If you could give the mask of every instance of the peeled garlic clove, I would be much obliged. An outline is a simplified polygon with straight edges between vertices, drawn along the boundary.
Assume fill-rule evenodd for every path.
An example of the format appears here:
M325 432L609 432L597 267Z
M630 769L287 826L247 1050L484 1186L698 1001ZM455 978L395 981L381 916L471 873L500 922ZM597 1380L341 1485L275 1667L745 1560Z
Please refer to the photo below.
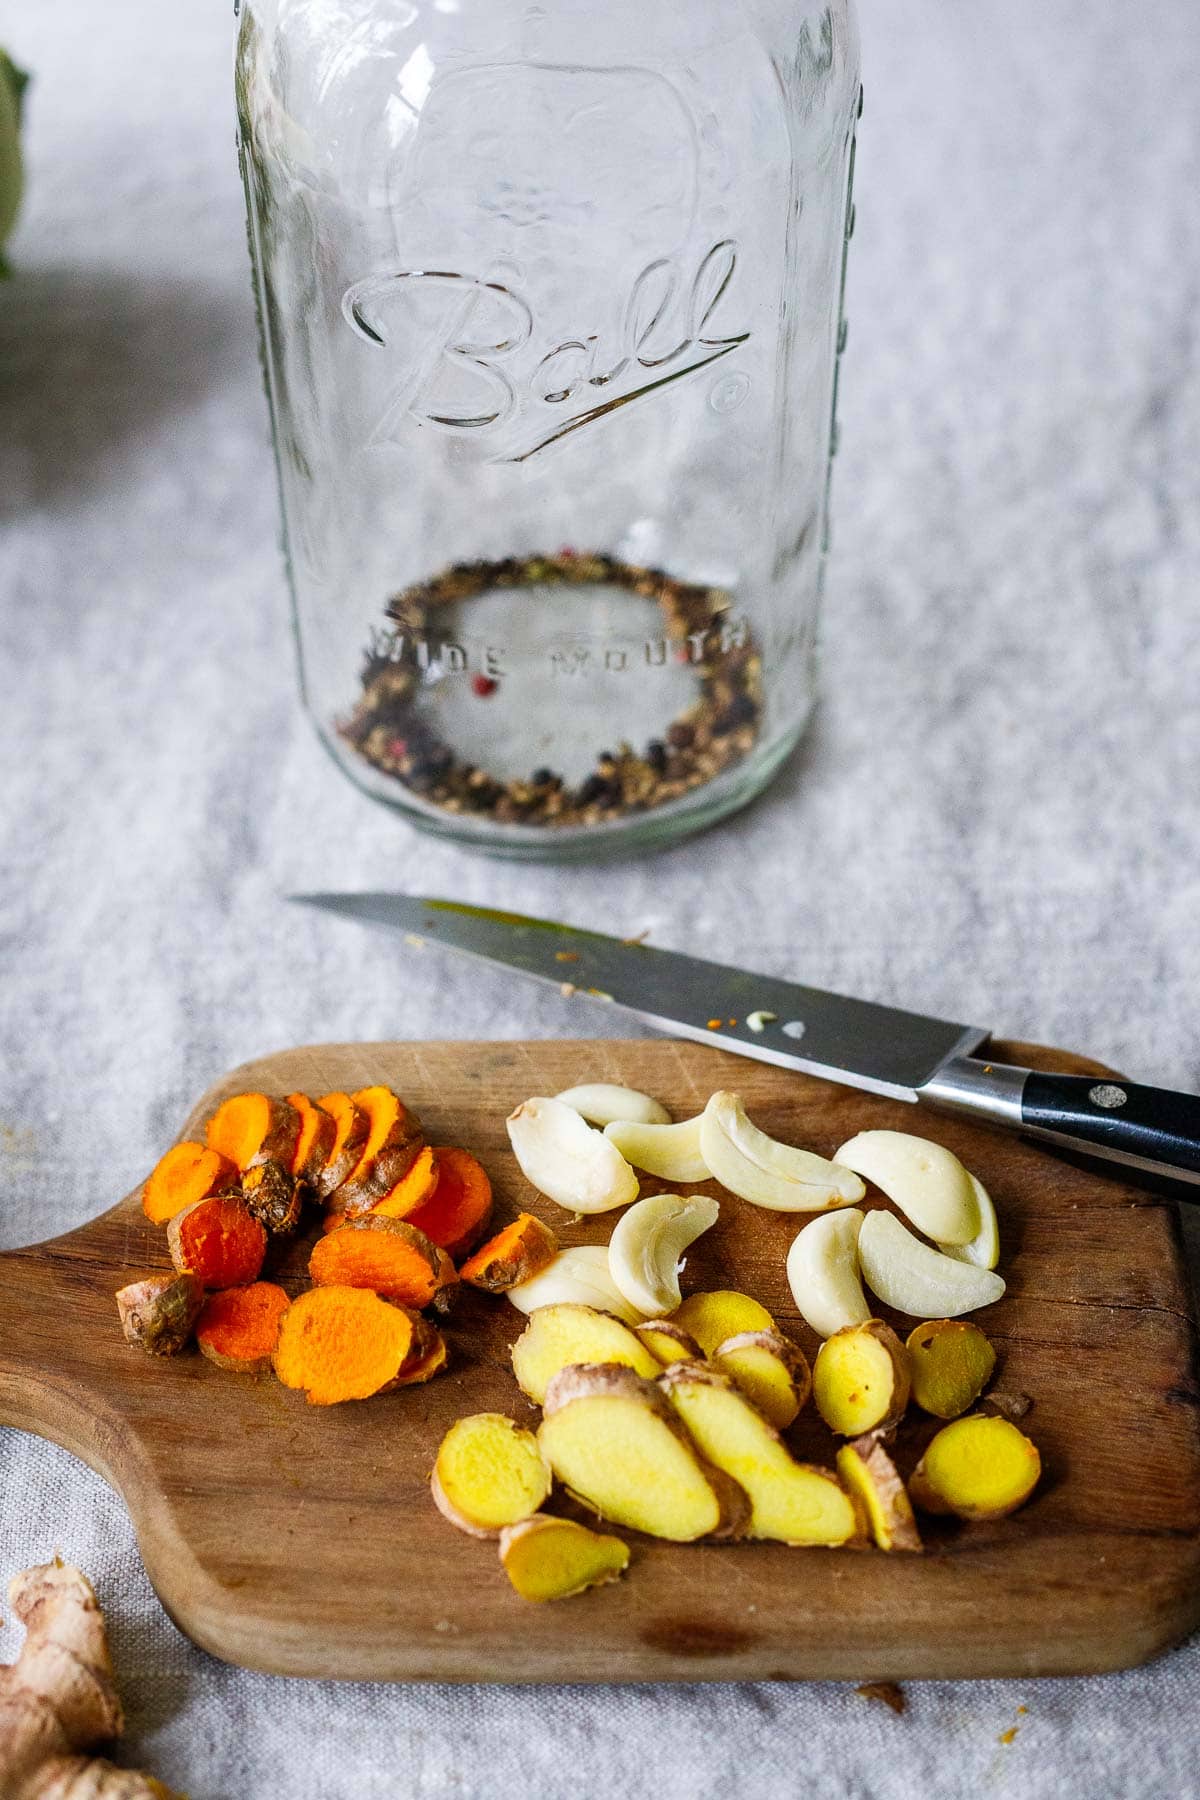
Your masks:
M710 1172L700 1148L701 1116L672 1124L643 1123L617 1120L605 1127L605 1135L629 1163L659 1178L681 1183L708 1180Z
M521 1171L537 1190L568 1210L586 1214L605 1212L636 1200L639 1188L637 1177L614 1143L586 1123L581 1114L557 1098L534 1097L519 1105L507 1120L508 1134Z
M995 1302L1005 1293L1005 1281L993 1272L953 1258L921 1242L891 1213L880 1210L869 1213L859 1233L858 1249L863 1278L874 1293L888 1305L901 1312L923 1319L953 1318Z
M940 1246L946 1254L957 1260L987 1269L996 1269L1000 1251L998 1225L995 1207L985 1187L974 1175L969 1177L979 1209L981 1222L978 1233L969 1243L960 1245L944 1244Z
M953 1153L930 1140L909 1133L886 1130L861 1131L835 1152L835 1159L876 1184L923 1234L944 1245L968 1244L980 1229L980 1212L968 1172Z
M626 1324L635 1325L642 1316L624 1297L613 1280L610 1269L608 1247L588 1245L569 1248L560 1252L547 1267L529 1280L506 1290L506 1296L522 1313L529 1314L539 1307L564 1303L582 1304L614 1315Z
M823 1338L849 1326L863 1324L873 1317L858 1276L858 1242L865 1215L856 1208L841 1208L810 1221L795 1238L788 1253L786 1271L791 1293L804 1320Z
M612 1234L608 1250L609 1267L614 1282L627 1301L646 1318L658 1318L674 1311L682 1302L678 1278L684 1251L716 1222L720 1210L716 1200L703 1196L682 1197L674 1194L660 1194L641 1199L624 1214Z
M700 1143L703 1159L712 1175L732 1192L764 1208L781 1211L816 1211L848 1205L864 1197L864 1183L850 1170L810 1152L772 1140L749 1120L740 1097L732 1092L717 1092L711 1096L701 1117Z
M604 1083L588 1083L565 1090L557 1096L558 1100L571 1107L593 1125L603 1128L612 1122L626 1122L663 1125L671 1123L671 1116L665 1107L651 1096L616 1084Z

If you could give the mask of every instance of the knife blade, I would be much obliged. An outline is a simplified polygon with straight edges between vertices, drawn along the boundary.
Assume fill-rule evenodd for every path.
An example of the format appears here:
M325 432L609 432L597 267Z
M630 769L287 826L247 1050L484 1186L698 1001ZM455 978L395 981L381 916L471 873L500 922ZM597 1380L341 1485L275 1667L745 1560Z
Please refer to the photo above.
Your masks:
M296 894L291 900L367 925L400 932L412 943L439 945L625 1011L656 1030L701 1041L749 1057L906 1101L962 1112L1160 1177L1200 1185L1200 1096L1083 1076L1050 1075L975 1057L991 1035L987 1029L938 1019L570 925L439 898L377 892Z

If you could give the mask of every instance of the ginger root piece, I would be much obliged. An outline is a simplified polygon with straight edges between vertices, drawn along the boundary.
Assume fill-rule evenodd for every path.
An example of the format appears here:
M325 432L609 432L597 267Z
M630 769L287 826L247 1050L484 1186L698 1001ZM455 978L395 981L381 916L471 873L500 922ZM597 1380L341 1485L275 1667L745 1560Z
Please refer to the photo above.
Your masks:
M913 1501L926 1512L977 1520L998 1519L1016 1510L1030 1497L1041 1475L1041 1462L1036 1446L1006 1418L974 1414L943 1427L932 1439L908 1484Z
M421 1231L456 1261L469 1252L484 1234L491 1216L493 1199L490 1179L480 1162L467 1150L440 1146L436 1152L437 1182L431 1195L407 1216L408 1222Z
M613 1536L596 1533L575 1521L539 1514L500 1531L499 1559L515 1591L525 1599L538 1602L574 1597L592 1587L618 1580L628 1566L630 1554L627 1544Z
M230 1096L207 1121L206 1144L234 1163L239 1170L244 1170L257 1159L274 1159L290 1169L293 1160L301 1126L300 1114L286 1101L255 1092Z
M194 1142L184 1142L175 1145L161 1158L144 1185L142 1196L143 1210L152 1223L165 1224L185 1207L213 1194L228 1191L237 1183L238 1174L236 1165L217 1151Z
M247 1285L257 1279L265 1256L268 1236L263 1225L251 1215L239 1196L216 1196L194 1204L173 1218L167 1228L168 1249L177 1270L194 1274L205 1287L216 1289Z
M877 1547L885 1551L923 1551L923 1546L905 1485L887 1451L875 1436L866 1436L843 1446L837 1454L837 1471L845 1488L861 1503Z
M389 1087L376 1085L355 1091L350 1098L367 1120L368 1132L357 1163L343 1182L336 1204L349 1214L369 1210L377 1201L390 1194L415 1161L424 1142L421 1121Z
M291 1168L293 1175L311 1189L315 1189L320 1176L329 1159L337 1133L337 1125L332 1116L302 1093L294 1092L285 1097L298 1114L301 1121Z
M231 1288L211 1294L203 1305L196 1327L197 1342L201 1353L222 1369L254 1375L269 1371L278 1340L282 1317L290 1303L287 1293L275 1283L260 1281L243 1287Z
M712 1175L735 1194L766 1209L788 1212L825 1210L855 1203L866 1193L859 1175L839 1163L773 1139L752 1123L738 1094L720 1090L711 1096L701 1117L700 1145L703 1158Z
M507 1289L507 1298L519 1311L528 1314L542 1307L558 1304L578 1304L609 1313L626 1324L637 1324L639 1316L616 1287L610 1271L607 1245L583 1245L563 1249L537 1274Z
M906 1341L914 1400L928 1413L948 1421L959 1417L972 1407L994 1372L996 1353L984 1333L970 1321L942 1319L928 1321L915 1327Z
M791 1424L800 1412L811 1390L811 1371L803 1351L789 1339L774 1331L739 1333L718 1346L711 1358L713 1366L732 1381L753 1403L775 1429L781 1431Z
M315 1284L366 1288L419 1311L431 1305L445 1311L458 1279L449 1256L408 1222L369 1214L345 1222L316 1243L309 1259L309 1273Z
M284 1314L272 1363L279 1380L287 1387L305 1390L311 1404L324 1405L366 1399L389 1390L426 1355L427 1341L410 1309L360 1287L332 1285L315 1287L300 1294Z
M865 1323L872 1316L858 1274L858 1239L865 1217L858 1208L848 1207L819 1215L802 1228L789 1249L786 1265L789 1286L800 1314L819 1336L826 1337L847 1326Z
M1006 1282L994 1272L957 1259L920 1241L889 1211L870 1211L860 1230L858 1244L860 1266L867 1285L887 1306L919 1318L956 1317L996 1301L1004 1295Z
M751 1297L733 1290L715 1290L689 1295L670 1317L669 1322L687 1332L699 1345L704 1355L711 1356L719 1346L733 1336L747 1332L776 1330L776 1322L765 1307Z
M648 1348L662 1367L668 1367L679 1362L702 1361L704 1354L699 1344L686 1330L669 1320L654 1319L635 1326L635 1334Z
M659 1178L679 1183L691 1183L709 1180L711 1175L700 1148L701 1117L697 1117L675 1123L661 1123L614 1120L605 1126L604 1135L618 1150L629 1164Z
M505 1526L512 1526L536 1513L550 1494L553 1478L534 1434L500 1413L481 1413L458 1419L443 1436L431 1478L432 1497L439 1510L457 1528L476 1537L496 1537Z
M155 1273L121 1288L115 1295L123 1332L130 1344L156 1355L173 1355L181 1351L188 1341L204 1300L204 1285L192 1274L173 1271L169 1273Z
M368 1209L379 1216L408 1218L435 1198L439 1184L441 1171L440 1151L427 1145L420 1149L411 1166L393 1187ZM340 1193L333 1198L340 1203Z
M250 1214L260 1222L271 1236L288 1236L295 1232L300 1222L303 1196L300 1184L288 1168L273 1159L266 1158L255 1162L243 1173L240 1185L241 1198Z
M825 1340L818 1353L813 1372L813 1393L816 1407L831 1430L845 1437L856 1437L873 1430L886 1431L898 1422L907 1407L910 1391L910 1375L907 1351L889 1325L875 1318L860 1326L846 1327Z
M588 1122L601 1128L615 1122L632 1122L646 1124L669 1124L672 1116L661 1103L647 1094L612 1083L587 1083L561 1092L555 1097L581 1114Z
M733 1479L747 1495L751 1510L747 1536L798 1545L834 1546L849 1543L862 1536L857 1508L831 1471L796 1462L775 1430L752 1403L726 1377L708 1368L679 1364L662 1373L658 1383L705 1459Z
M943 1251L954 1259L970 1263L985 1269L995 1270L998 1264L1000 1252L998 1220L995 1207L988 1191L976 1177L968 1172L968 1177L979 1209L980 1223L978 1232L970 1242L960 1245L940 1244Z
M77 1567L59 1561L25 1570L9 1583L9 1602L27 1634L16 1662L0 1666L0 1793L4 1800L183 1800L159 1782L143 1773L118 1768L107 1760L82 1753L121 1735L125 1720L116 1687L103 1616L91 1585Z
M334 1119L335 1133L325 1166L316 1173L315 1183L318 1196L327 1200L346 1182L359 1163L368 1138L370 1126L366 1115L347 1093L335 1091L322 1095L316 1104Z
M615 1318L584 1305L562 1304L540 1307L531 1314L528 1325L512 1347L513 1370L521 1390L537 1404L544 1404L550 1382L565 1367L584 1364L620 1364L647 1378L659 1375L660 1365L648 1349L628 1327Z
M506 1122L512 1148L524 1176L539 1191L569 1211L591 1214L604 1212L636 1200L640 1188L635 1173L609 1138L591 1127L574 1108L554 1098L533 1097L516 1108Z
M613 1279L627 1301L645 1317L665 1317L681 1305L679 1278L687 1248L716 1223L720 1209L717 1200L702 1195L682 1196L664 1193L638 1200L622 1215L609 1241L609 1266Z
M460 1280L489 1292L503 1292L530 1280L549 1266L559 1252L558 1240L553 1231L533 1215L523 1212L517 1219L479 1248L459 1269Z
M564 1368L550 1383L537 1440L554 1473L577 1499L611 1522L674 1541L689 1542L705 1537L741 1535L749 1509L745 1494L716 1468L707 1466L657 1386L622 1365L607 1364Z

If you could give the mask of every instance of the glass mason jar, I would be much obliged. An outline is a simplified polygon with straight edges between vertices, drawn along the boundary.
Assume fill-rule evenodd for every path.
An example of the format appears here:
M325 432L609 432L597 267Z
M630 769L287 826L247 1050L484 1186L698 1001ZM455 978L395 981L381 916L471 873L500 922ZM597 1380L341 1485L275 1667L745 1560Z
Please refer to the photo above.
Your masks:
M667 842L742 805L768 781L801 734L813 702L815 637L824 558L859 79L857 33L846 0L242 0L237 66L239 141L305 701L328 748L359 785L431 829L502 855L577 858Z

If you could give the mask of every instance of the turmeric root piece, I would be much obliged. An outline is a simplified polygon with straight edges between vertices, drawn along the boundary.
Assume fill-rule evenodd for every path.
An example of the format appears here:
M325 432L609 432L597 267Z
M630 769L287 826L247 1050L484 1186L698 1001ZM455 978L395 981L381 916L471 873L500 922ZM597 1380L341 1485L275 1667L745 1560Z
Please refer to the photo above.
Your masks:
M832 1431L847 1437L857 1437L871 1430L887 1431L903 1416L910 1394L908 1353L889 1325L877 1319L836 1331L820 1346L813 1372L813 1394L817 1409Z
M765 1307L749 1296L732 1290L717 1290L689 1295L670 1317L670 1321L690 1334L699 1344L705 1356L711 1356L720 1345L732 1336L747 1332L776 1330L776 1323Z
M484 1234L491 1216L493 1200L490 1179L479 1161L465 1149L439 1147L436 1152L437 1181L433 1193L408 1216L409 1222L442 1248L455 1262L473 1248Z
M196 1327L197 1343L202 1354L222 1369L254 1375L270 1369L279 1334L282 1317L290 1303L287 1293L275 1283L260 1281L244 1287L232 1288L213 1293L204 1303Z
M811 1372L806 1358L798 1346L777 1332L762 1331L741 1333L727 1340L713 1353L712 1363L717 1370L731 1379L776 1429L782 1431L794 1421L808 1397L811 1387Z
M942 1319L921 1323L910 1333L906 1343L912 1380L912 1396L923 1410L949 1421L963 1415L976 1401L994 1371L997 1355L982 1330L969 1321Z
M299 1113L300 1125L291 1170L297 1180L314 1189L333 1149L338 1127L332 1116L302 1093L296 1092L286 1096L288 1102Z
M238 1172L235 1164L215 1150L191 1141L175 1145L161 1158L144 1185L142 1195L143 1212L155 1224L165 1224L185 1207L213 1194L227 1191L236 1184Z
M691 1365L678 1365L665 1371L658 1382L702 1455L742 1487L751 1505L747 1536L798 1545L838 1546L857 1540L862 1532L857 1508L832 1471L795 1461L774 1428L729 1379L713 1370Z
M240 1186L241 1197L246 1208L264 1227L270 1236L288 1236L295 1232L299 1224L302 1210L302 1189L290 1169L273 1159L263 1159L252 1164L242 1175Z
M573 1597L592 1587L618 1580L629 1565L629 1547L619 1538L594 1532L575 1521L539 1514L500 1531L499 1559L515 1591L526 1600L541 1602Z
M512 1347L513 1370L521 1390L537 1404L544 1404L550 1381L565 1367L581 1364L622 1364L644 1378L654 1378L661 1370L656 1358L628 1327L609 1315L584 1305L566 1303L541 1307L530 1315L528 1325Z
M748 1511L745 1494L717 1470L707 1465L657 1387L624 1365L605 1364L565 1368L551 1381L537 1440L552 1470L576 1498L608 1521L673 1541L688 1542L704 1537L741 1535Z
M265 1255L268 1236L263 1225L251 1215L238 1196L217 1196L198 1202L174 1217L168 1225L167 1235L170 1257L178 1270L194 1274L206 1288L219 1289L247 1285L257 1280Z
M9 1602L27 1634L16 1662L0 1667L0 1794L7 1800L132 1800L183 1800L156 1779L83 1753L122 1734L125 1720L116 1687L103 1616L91 1585L77 1567L59 1561L25 1570L9 1583Z
M367 1119L368 1133L357 1164L343 1183L342 1203L348 1214L368 1210L373 1204L391 1191L415 1161L423 1142L421 1122L387 1086L377 1085L358 1090L349 1097Z
M206 1129L206 1144L234 1163L239 1170L244 1170L257 1159L274 1159L290 1169L301 1127L300 1114L287 1101L256 1093L233 1095L223 1103L209 1120Z
M532 1214L522 1213L518 1218L482 1246L459 1268L460 1278L465 1282L489 1292L503 1292L530 1279L545 1269L559 1252L559 1242L553 1231Z
M923 1547L905 1484L886 1450L877 1438L868 1436L843 1446L837 1454L837 1472L847 1490L859 1501L868 1521L875 1544L884 1551L921 1551Z
M361 1287L333 1285L312 1288L300 1294L283 1315L272 1366L283 1385L306 1391L310 1404L323 1405L366 1399L393 1388L425 1353L425 1341L410 1310Z
M430 1327L432 1338L429 1346L419 1358L408 1366L396 1380L395 1386L421 1385L429 1381L447 1365L449 1358L449 1350L445 1339L436 1328Z
M635 1334L664 1368L683 1361L703 1361L703 1351L695 1339L682 1327L667 1320L654 1319L635 1326Z
M1039 1450L1017 1427L1002 1417L975 1414L946 1425L935 1435L909 1481L912 1500L926 1512L979 1520L1002 1518L1017 1509L1030 1497L1041 1475Z
M308 1266L313 1283L369 1289L419 1311L432 1304L444 1311L458 1279L449 1256L407 1221L368 1214L348 1221L322 1238L314 1247Z
M552 1476L534 1434L500 1413L481 1413L458 1419L443 1436L431 1478L432 1497L439 1510L455 1527L475 1537L496 1537L504 1527L516 1525L538 1511L551 1492Z
M123 1332L130 1344L156 1355L173 1355L181 1351L188 1341L204 1300L203 1283L191 1274L172 1271L150 1275L117 1291L116 1300Z
M366 1210L381 1216L407 1218L435 1198L441 1175L440 1152L431 1146L422 1146L411 1166L392 1188ZM361 1209L349 1208L351 1212Z
M346 1182L359 1164L369 1133L369 1122L366 1115L347 1093L333 1091L320 1097L316 1105L334 1119L335 1133L325 1166L316 1174L315 1183L318 1196L326 1200Z

